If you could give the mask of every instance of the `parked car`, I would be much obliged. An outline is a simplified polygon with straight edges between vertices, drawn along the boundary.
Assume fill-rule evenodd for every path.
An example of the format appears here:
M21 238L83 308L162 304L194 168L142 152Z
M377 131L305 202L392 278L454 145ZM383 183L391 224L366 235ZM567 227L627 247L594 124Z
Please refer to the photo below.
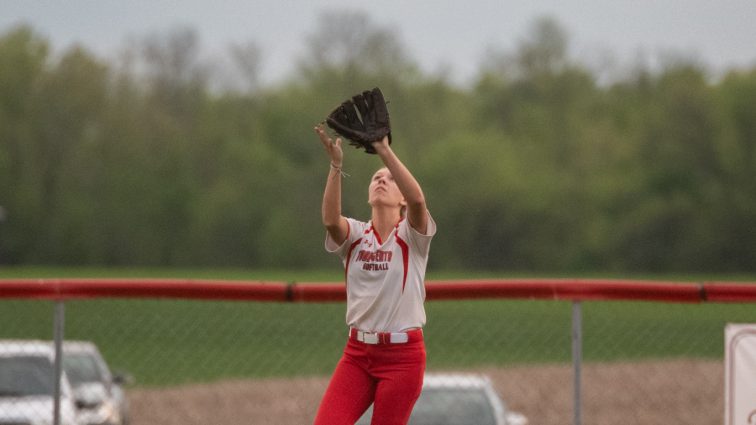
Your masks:
M485 376L468 374L426 374L421 395L416 403L410 418L409 425L525 425L529 422L526 417L519 413L508 410L504 402L495 390L489 378ZM356 425L369 425L372 417L372 405L365 414L359 420Z
M53 424L55 379L54 366L55 353L51 343L43 341L0 340L0 424L49 425ZM70 386L65 374L63 372L60 387L60 425L79 425Z
M117 374L113 374L96 345L88 341L65 341L63 345L63 366L73 388L73 393L81 425L127 425L129 417L128 412L128 403L123 386L130 378Z

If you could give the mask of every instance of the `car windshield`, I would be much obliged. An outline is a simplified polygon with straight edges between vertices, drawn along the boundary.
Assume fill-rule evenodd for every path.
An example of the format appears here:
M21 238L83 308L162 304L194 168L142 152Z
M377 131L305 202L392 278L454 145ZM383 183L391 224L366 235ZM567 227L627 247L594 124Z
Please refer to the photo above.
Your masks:
M495 413L483 389L469 388L427 388L423 390L414 408L408 425L496 425ZM370 409L356 425L368 425L372 416L372 405Z
M88 355L84 354L73 354L65 353L63 357L63 366L69 380L74 387L89 382L101 382L102 378L95 359Z
M482 389L448 388L442 389L428 389L424 391L415 406L409 424L414 425L495 425L495 419L492 407Z
M0 357L0 397L19 397L45 395L53 395L53 387L54 374L51 361L48 358L39 356L16 356L12 357Z

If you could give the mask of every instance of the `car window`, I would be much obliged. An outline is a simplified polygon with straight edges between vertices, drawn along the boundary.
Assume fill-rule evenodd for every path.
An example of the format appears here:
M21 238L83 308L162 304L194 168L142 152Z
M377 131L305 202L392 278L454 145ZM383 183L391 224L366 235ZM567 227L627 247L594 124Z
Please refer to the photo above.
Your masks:
M54 391L53 381L54 375L52 364L48 358L37 356L16 356L12 357L0 357L0 397L19 397L43 395L52 395Z
M410 418L409 425L496 425L495 413L483 389L450 388L428 389L423 390L414 408ZM369 425L372 415L372 405L368 412L358 421L356 425Z
M94 382L102 382L102 377L96 362L91 356L78 354L70 354L66 353L63 357L63 366L68 378L72 385L77 386L83 383Z

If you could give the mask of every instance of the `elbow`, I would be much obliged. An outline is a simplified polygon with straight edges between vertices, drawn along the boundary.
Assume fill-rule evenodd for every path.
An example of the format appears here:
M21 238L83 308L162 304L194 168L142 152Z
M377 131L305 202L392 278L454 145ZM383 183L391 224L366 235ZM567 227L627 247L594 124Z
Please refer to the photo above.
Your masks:
M425 208L426 204L425 197L421 194L418 196L416 196L412 198L408 199L405 200L407 204L408 209L416 210L417 209L421 209Z
M329 228L339 225L341 219L341 215L339 210L331 208L323 208L321 216L321 220L324 227Z
M334 235L338 234L339 228L339 226L334 224L330 224L332 225L324 225L324 226L326 230L329 234Z
M322 223L325 228L329 231L334 230L339 228L341 220L341 216L331 217L323 216Z

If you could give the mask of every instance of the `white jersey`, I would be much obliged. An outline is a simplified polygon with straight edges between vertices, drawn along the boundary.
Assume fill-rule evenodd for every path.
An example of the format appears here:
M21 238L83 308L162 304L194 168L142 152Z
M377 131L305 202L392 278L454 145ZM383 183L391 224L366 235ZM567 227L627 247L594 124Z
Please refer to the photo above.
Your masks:
M346 321L349 326L364 331L399 332L412 328L420 328L424 326L426 319L424 307L425 293L424 280L431 239L436 231L436 224L428 213L427 235L420 234L410 226L407 220L401 220L383 242L371 224L348 218L349 232L343 244L338 247L327 232L325 247L328 252L335 253L341 258L345 268L347 292L347 306Z

